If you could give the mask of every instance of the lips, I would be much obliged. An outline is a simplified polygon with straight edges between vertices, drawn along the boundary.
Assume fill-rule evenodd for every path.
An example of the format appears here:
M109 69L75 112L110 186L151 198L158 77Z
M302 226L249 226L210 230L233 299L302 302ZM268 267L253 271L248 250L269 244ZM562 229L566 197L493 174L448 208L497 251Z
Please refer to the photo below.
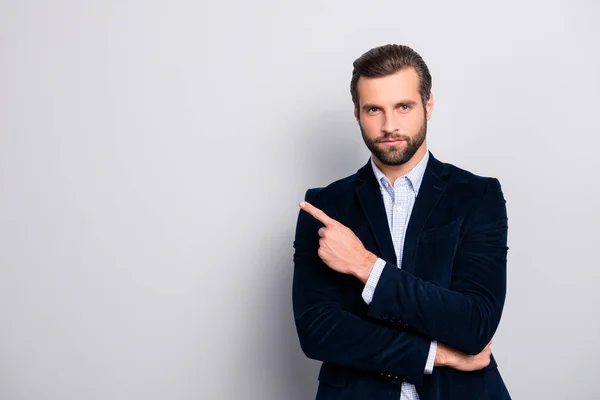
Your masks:
M398 139L394 140L388 140L382 141L380 142L386 145L395 145L405 141L406 140L401 139Z

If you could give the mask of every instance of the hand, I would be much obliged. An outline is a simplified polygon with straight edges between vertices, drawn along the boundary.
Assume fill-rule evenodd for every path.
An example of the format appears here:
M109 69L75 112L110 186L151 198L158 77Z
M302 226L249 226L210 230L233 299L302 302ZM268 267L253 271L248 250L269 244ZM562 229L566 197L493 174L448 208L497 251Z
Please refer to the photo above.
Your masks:
M377 259L377 256L365 249L359 238L347 227L326 215L323 211L307 202L303 201L299 204L302 209L310 214L326 226L319 229L318 233L320 237L319 244L318 255L329 267L338 272L346 274L354 275L365 284Z
M491 339L487 346L477 355L470 356L451 348L440 343L438 344L434 366L443 366L462 371L474 371L482 369L489 365L490 361L492 340Z

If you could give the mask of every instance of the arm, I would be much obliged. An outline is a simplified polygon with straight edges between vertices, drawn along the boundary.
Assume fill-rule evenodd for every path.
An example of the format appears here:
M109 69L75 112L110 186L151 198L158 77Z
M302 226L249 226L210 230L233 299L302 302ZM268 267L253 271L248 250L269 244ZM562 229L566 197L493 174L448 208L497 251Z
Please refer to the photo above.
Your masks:
M431 341L418 335L363 319L345 310L343 295L338 283L346 279L355 279L349 276L341 274L328 268L318 255L319 241L318 229L323 225L306 212L301 210L298 218L294 244L293 311L301 347L307 357L372 373L405 377L410 382L416 385L421 384ZM314 190L308 190L305 197L307 201L319 203Z
M500 184L497 179L489 179L485 193L479 206L465 226L465 235L458 247L454 261L451 286L446 289L420 279L388 262L385 265L378 280L368 311L369 316L385 320L392 316L403 325L467 354L474 355L479 353L486 347L496 330L499 323L504 303L506 287L507 219L505 203Z
M381 273L386 264L384 260L378 258L373 267L368 279L362 292L362 297L366 304L370 304ZM437 359L439 361L437 366L441 366L440 359L445 358L443 354L438 354L438 348L437 341L431 341L429 353L425 369L425 374L430 375L433 373L433 367ZM445 352L442 347L441 352Z

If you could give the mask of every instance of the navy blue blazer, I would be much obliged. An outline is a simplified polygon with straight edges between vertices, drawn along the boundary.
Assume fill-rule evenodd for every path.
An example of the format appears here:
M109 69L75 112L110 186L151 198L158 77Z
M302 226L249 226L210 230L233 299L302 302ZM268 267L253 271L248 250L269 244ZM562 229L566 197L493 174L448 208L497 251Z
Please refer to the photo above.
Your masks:
M463 372L445 367L435 367L432 375L425 375L424 371L431 339L470 355L481 352L493 336L501 319L506 289L507 217L504 197L498 180L475 175L450 164L439 162L431 153L407 228L401 270L395 265L396 257L379 186L369 161L357 173L322 188L309 189L304 196L306 200L351 229L368 250L387 261L370 305L366 304L361 296L364 286L357 278L333 271L318 256L319 237L318 230L323 224L304 211L299 211L294 242L293 310L300 347L308 358L323 361L318 378L317 400L338 399L358 399L396 400L400 398L401 383L407 381L415 385L421 400L464 400L511 399L492 356L489 366L475 372Z

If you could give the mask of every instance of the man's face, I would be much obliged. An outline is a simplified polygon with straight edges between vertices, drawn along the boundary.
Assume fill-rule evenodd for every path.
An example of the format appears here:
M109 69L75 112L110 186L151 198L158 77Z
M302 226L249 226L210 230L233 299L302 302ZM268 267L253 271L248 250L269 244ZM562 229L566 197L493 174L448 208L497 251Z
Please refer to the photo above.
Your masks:
M359 98L359 110L355 110L355 116L358 120L361 132L366 145L376 158L386 165L401 165L410 160L423 145L426 139L427 123L433 108L433 96L431 95L424 109L419 90L419 78L414 68L406 68L392 75L376 78L370 78L360 77L357 87Z

